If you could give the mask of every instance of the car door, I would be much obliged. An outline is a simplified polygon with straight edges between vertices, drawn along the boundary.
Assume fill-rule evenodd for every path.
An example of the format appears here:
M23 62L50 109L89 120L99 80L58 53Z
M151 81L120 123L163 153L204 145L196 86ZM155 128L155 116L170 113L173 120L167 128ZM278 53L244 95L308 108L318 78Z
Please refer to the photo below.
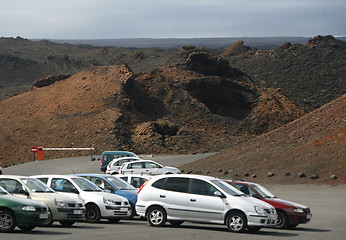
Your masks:
M141 174L145 172L146 170L143 162L130 162L127 166L127 168L125 169L121 169L125 172L123 173L137 174Z
M143 172L144 173L148 174L155 175L163 174L162 170L162 166L156 163L152 162L151 162L147 161L149 162L144 162L144 168L145 168Z
M156 182L152 186L158 189L155 192L158 200L166 210L168 216L173 217L185 219L187 216L188 204L189 192L188 194L189 183L190 179L182 177L170 177L166 178L163 178Z
M220 196L215 196L215 192L219 190L211 184L203 180L197 179L192 179L191 184L191 192L188 198L188 213L187 215L189 219L198 221L202 219L204 220L215 220L222 221L224 217L223 215L226 205L225 200L219 197Z

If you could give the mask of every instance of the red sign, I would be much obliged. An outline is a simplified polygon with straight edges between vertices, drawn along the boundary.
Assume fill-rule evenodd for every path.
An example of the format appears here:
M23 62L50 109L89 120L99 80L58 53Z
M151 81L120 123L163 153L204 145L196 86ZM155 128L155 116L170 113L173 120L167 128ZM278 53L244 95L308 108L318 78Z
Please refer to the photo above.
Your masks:
M31 146L31 151L32 153L36 153L38 149L37 147L33 146L32 148Z

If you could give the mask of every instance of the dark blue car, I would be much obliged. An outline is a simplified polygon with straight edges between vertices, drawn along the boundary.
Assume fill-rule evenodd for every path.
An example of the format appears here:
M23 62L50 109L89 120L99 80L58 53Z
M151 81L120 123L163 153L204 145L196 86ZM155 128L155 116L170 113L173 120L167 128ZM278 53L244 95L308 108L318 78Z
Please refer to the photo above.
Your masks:
M136 214L135 209L135 205L137 201L137 189L133 187L133 186L121 179L112 175L96 174L77 174L75 175L83 177L89 180L104 190L124 197L128 199L131 205L132 209L132 213L130 217L131 219Z

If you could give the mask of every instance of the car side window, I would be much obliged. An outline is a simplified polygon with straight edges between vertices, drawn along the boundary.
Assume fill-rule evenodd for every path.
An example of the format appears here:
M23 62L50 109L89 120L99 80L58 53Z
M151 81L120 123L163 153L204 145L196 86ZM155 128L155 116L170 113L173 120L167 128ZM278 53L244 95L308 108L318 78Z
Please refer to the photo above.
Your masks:
M128 165L128 168L131 169L138 169L143 168L141 161L140 163L133 163Z
M165 180L167 179L165 178L161 178L163 179L160 179L153 183L152 186L153 187L160 189L162 189L165 187L163 185Z
M210 196L215 196L215 192L219 190L215 188L215 187L207 182L204 181L199 179L192 179L191 192L193 194L203 195Z
M10 193L20 193L24 190L22 185L19 181L12 179L1 179L1 186Z
M189 178L175 177L168 177L164 184L164 188L165 190L179 192L186 193L188 192L189 184Z
M45 184L47 185L48 181L48 178L36 178Z
M144 165L145 163L145 168L160 168L160 166L158 164L150 162L145 162Z

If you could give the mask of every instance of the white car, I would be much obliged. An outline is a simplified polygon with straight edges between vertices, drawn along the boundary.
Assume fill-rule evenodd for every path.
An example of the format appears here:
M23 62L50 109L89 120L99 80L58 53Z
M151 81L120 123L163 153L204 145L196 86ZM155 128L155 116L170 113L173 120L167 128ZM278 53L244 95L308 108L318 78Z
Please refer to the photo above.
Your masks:
M106 174L110 174L111 175L115 174L119 174L120 168L124 163L129 162L141 160L140 158L136 157L121 157L123 158L118 158L114 159L107 165L106 170Z
M107 219L111 222L117 222L121 219L128 218L131 214L131 207L128 200L121 196L110 193L104 192L97 186L93 183L86 179L82 177L66 175L37 175L32 177L40 180L49 186L56 191L62 194L79 198L84 202L86 210L85 217L86 222L99 222L101 218Z
M133 174L125 174L123 175L118 175L116 176L123 180L127 182L133 186L134 187L138 189L152 176L147 175Z
M277 214L273 206L255 198L247 196L240 191L221 180L213 177L197 175L177 174L179 175L168 175L154 176L139 189L138 198L136 205L137 214L142 217L146 217L150 225L155 226L163 226L167 221L174 225L181 225L184 221L225 224L231 232L244 232L247 230L253 232L259 231L263 227L272 227L276 225L277 219Z
M153 175L170 174L174 174L181 173L179 169L172 167L164 166L156 162L149 160L140 160L138 161L128 162L123 164L120 169L120 174L140 174Z

